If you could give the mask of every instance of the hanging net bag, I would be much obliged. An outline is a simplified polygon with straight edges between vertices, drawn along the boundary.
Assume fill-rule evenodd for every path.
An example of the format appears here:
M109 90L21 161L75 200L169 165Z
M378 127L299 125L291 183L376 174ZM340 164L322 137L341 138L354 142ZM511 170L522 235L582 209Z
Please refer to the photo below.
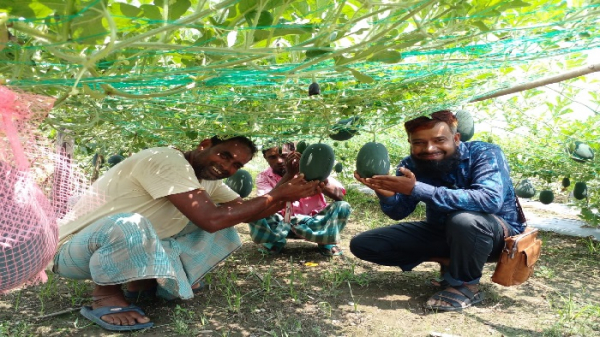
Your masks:
M59 158L49 146L44 144L43 137L36 136L38 124L52 107L53 99L35 95L14 92L0 85L0 294L21 285L46 281L45 268L55 253L58 235L57 217L61 211L60 202L62 198L56 196L53 204L51 194L57 192L43 185L49 183L54 184L61 180L54 172L56 167L54 159Z

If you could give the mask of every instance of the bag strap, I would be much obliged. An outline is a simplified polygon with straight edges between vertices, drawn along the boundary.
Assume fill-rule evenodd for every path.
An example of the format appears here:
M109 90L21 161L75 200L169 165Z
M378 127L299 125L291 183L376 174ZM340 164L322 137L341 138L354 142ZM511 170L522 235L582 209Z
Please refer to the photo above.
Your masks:
M524 213L519 200L518 196L515 195L516 207L518 213L517 216L517 220L522 223L525 223L526 228L527 226L527 220Z
M504 238L508 238L510 236L509 233L510 233L506 225L502 219L496 215L494 214L491 215L499 222L503 229L504 233Z
M525 227L527 227L527 221L518 197L518 196L515 195L515 200L517 212L517 220L520 222L525 224ZM506 238L510 236L509 234L510 232L507 227L503 220L496 215L492 214L497 220L501 225L503 228L504 233L504 237Z

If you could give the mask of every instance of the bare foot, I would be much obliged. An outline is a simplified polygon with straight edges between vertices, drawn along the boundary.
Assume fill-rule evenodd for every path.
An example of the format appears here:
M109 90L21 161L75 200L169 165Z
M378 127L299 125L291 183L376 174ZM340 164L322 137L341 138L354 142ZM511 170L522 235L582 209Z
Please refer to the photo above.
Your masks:
M101 307L112 306L126 307L131 304L125 300L120 285L103 286L97 285L92 294L94 300L91 308L96 309ZM115 313L102 316L101 319L110 324L117 325L134 325L140 323L149 323L151 319L134 311L129 312Z
M194 290L198 290L198 291L203 288L204 288L205 285L204 284L202 281L200 281L198 282L193 285L192 286L191 288L194 292Z
M452 305L451 304L445 301L432 298L431 298L426 302L426 306L431 307L448 306ZM477 294L479 291L479 286L478 284L474 284L472 285L465 285L467 289L469 289L473 294ZM449 287L444 290L450 292L463 296L465 295L460 292L453 287Z

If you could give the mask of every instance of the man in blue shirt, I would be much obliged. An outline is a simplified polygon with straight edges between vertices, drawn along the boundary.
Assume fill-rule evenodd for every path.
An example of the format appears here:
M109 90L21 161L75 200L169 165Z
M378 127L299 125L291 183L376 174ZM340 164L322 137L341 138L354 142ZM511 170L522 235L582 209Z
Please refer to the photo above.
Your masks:
M460 135L457 131L457 121L452 112L444 110L433 113L430 117L420 117L405 123L411 154L402 160L395 175L382 175L364 179L355 172L355 179L376 191L379 198L382 211L394 220L404 219L413 212L420 201L426 205L426 217L424 221L405 222L364 232L353 238L350 244L351 251L358 258L383 265L398 266L407 272L424 261L437 261L443 264L443 279L435 285L443 288L428 300L426 307L433 310L448 311L462 310L483 300L483 294L478 290L484 264L487 260L498 256L504 245L504 231L500 221L506 225L510 236L524 231L524 226L519 220L515 194L505 156L497 145L483 142L460 142Z

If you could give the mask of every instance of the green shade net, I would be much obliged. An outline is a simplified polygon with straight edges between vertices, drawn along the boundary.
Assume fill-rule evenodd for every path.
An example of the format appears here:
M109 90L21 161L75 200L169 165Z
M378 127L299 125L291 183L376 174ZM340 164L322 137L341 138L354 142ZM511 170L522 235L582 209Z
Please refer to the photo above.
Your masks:
M588 55L600 48L600 7L597 1L379 1L357 0L335 1L313 0L233 1L160 0L118 1L64 1L0 0L0 23L0 81L8 86L57 98L57 103L47 123L54 128L71 132L78 140L109 143L122 142L132 150L165 143L188 144L210 135L243 134L258 139L294 140L308 138L326 139L337 120L361 115L360 132L378 134L411 118L445 108L454 108L502 89L593 63ZM319 83L322 95L308 96L308 87L314 81Z

